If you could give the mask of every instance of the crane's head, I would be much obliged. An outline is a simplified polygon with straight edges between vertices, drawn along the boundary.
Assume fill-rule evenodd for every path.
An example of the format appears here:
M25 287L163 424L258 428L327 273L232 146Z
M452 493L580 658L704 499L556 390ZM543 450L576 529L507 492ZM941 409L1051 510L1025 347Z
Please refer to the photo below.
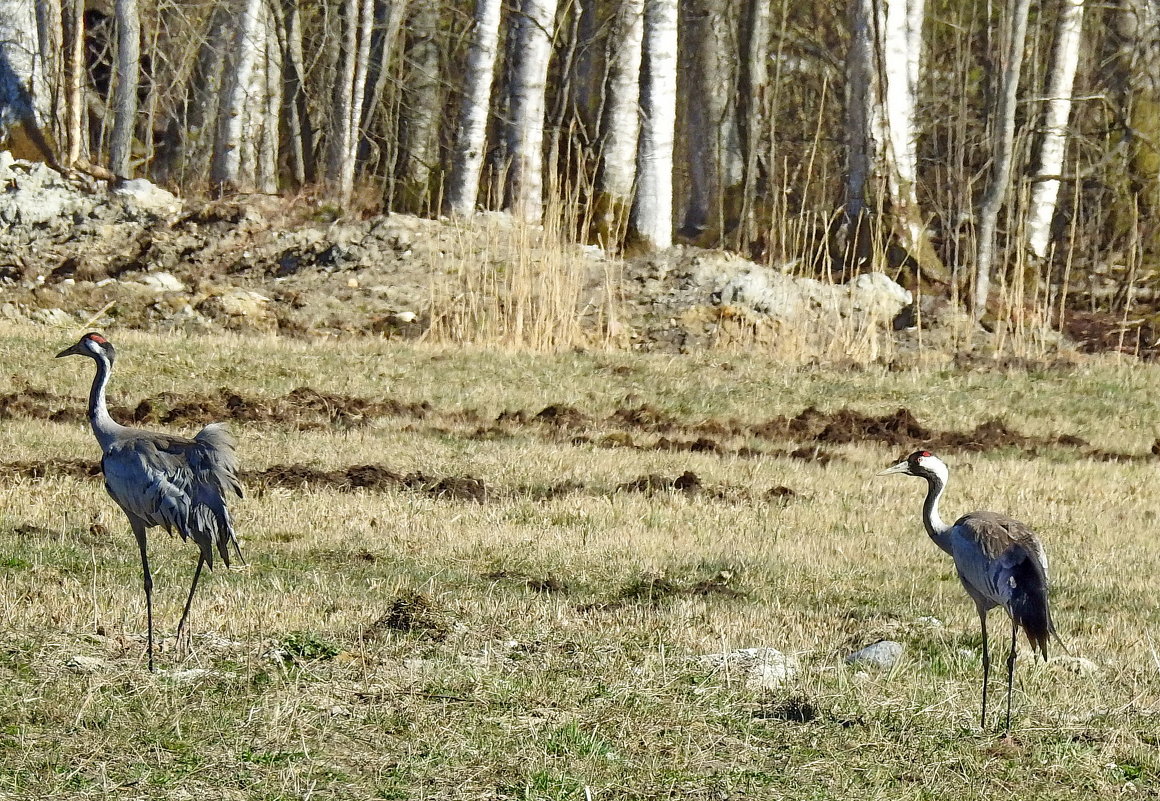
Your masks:
M929 451L924 450L914 452L904 459L877 474L877 475L902 474L924 478L929 481L936 480L945 485L949 472L947 466Z
M77 343L56 354L56 358L75 355L87 356L95 360L104 356L110 365L114 362L116 354L113 345L99 333L91 332L84 334Z

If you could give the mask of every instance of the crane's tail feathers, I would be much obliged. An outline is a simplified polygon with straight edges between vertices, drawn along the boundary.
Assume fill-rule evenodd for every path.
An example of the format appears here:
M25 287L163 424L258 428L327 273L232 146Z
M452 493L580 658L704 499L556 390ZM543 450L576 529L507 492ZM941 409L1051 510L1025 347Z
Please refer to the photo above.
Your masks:
M1014 620L1024 631L1033 650L1039 653L1046 662L1048 658L1048 641L1053 634L1058 639L1051 617L1048 596L1048 589L1046 576L1041 566L1033 558L1027 558L1012 568L1012 592L1009 604L1009 610Z
M227 568L231 565L230 550L231 546L244 565L236 533L228 510L224 504L213 504L201 503L194 507L191 517L194 538L198 543L207 566L212 570L214 565L214 548L218 552Z

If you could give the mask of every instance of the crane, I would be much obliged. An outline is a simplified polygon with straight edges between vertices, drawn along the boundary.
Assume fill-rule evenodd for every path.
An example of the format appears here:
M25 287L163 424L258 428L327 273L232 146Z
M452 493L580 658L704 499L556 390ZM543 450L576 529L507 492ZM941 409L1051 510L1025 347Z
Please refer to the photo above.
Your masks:
M147 549L147 528L162 526L172 534L175 529L184 540L192 539L201 551L176 635L180 643L203 566L213 569L215 547L226 566L230 566L229 547L242 559L227 503L227 495L242 497L233 438L222 423L210 423L191 439L122 426L113 420L106 405L106 392L116 355L113 344L97 332L89 332L74 345L57 354L57 358L76 355L92 358L96 363L96 373L89 396L88 417L103 454L101 463L107 492L126 514L138 544L142 566L147 615L149 671L154 671L154 649L152 595L153 585Z
M945 463L928 451L922 449L877 474L903 474L927 480L928 490L923 507L923 523L928 534L936 545L952 557L961 583L976 606L981 624L983 675L981 725L985 729L990 661L987 632L987 614L993 607L1002 606L1012 620L1011 646L1007 663L1008 677L1005 737L1010 735L1013 677L1017 651L1017 631L1022 627L1034 652L1040 653L1046 662L1049 636L1057 636L1051 617L1048 596L1048 562L1042 543L1031 529L1019 521L1001 514L985 511L968 513L949 525L940 518L938 505L950 475Z

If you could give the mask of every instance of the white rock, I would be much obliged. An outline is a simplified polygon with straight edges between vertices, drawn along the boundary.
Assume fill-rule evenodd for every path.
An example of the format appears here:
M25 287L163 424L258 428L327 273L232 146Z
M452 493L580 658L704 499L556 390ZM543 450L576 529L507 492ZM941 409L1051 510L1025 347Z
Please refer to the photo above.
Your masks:
M143 178L138 178L125 181L113 190L114 194L128 199L138 208L164 217L178 214L182 209L182 203L175 195Z
M800 666L797 658L771 648L748 648L728 652L709 654L698 657L698 661L705 667L717 671L730 673L745 680L751 686L761 689L776 689L797 674Z
M845 659L846 664L856 664L877 667L883 669L889 669L895 665L903 653L904 648L901 643L889 640L881 640L865 647L849 655Z
M108 663L103 659L96 657L81 655L74 655L65 662L65 666L72 671L79 673L93 673L98 672L106 668Z
M170 273L162 271L147 274L140 279L139 283L157 292L184 292L187 288L180 280Z
M65 327L75 325L75 319L67 312L59 308L50 308L48 309L36 309L31 312L30 317L33 321L50 326Z
M924 616L918 618L916 622L926 625L932 628L941 628L945 625L941 620L936 617L930 616Z

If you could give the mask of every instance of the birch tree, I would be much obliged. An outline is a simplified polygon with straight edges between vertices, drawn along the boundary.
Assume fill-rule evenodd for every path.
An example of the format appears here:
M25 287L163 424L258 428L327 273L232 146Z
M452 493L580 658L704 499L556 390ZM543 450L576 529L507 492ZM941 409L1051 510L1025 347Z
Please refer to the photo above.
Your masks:
M478 195L480 174L486 145L486 134L497 51L502 0L476 0L473 32L467 59L465 79L452 158L446 205L447 211L466 217L473 212Z
M543 148L547 77L556 12L556 0L521 0L515 15L513 37L515 48L510 87L510 123L508 135L509 157L506 206L519 218L535 223L541 221L543 210Z
M867 222L870 211L882 213L886 227L924 275L942 284L950 281L930 242L926 224L917 200L917 137L915 113L923 40L924 0L850 0L851 45L846 59L847 87L846 119L848 151L845 215L848 227L850 256L857 263L869 257L870 243ZM872 198L876 206L867 208Z
M748 0L745 22L743 26L741 71L738 115L741 125L742 142L741 147L744 160L739 233L737 244L742 248L757 237L755 212L758 177L759 152L763 152L762 134L765 120L763 103L768 77L767 61L769 57L770 8L767 0Z
M428 0L413 5L407 32L407 42L403 81L403 113L400 123L400 160L404 209L414 213L426 212L429 202L432 177L438 167L438 128L443 107L439 75L440 56L438 35L439 19L437 4Z
M655 249L668 249L672 243L672 189L674 132L676 113L678 14L677 0L645 0L641 88L642 119L638 152L638 180L632 215L632 230L644 244Z
M972 311L977 320L984 315L989 294L992 267L996 245L998 217L1009 187L1015 130L1016 105L1025 41L1030 0L1014 0L1010 7L1006 50L1001 73L998 77L997 100L993 117L992 172L978 211L978 233Z
M86 64L84 9L84 0L65 0L62 19L63 24L64 76L65 118L63 128L65 135L65 162L69 167L80 158L85 145L84 125L84 95Z
M1043 126L1039 145L1026 227L1028 248L1040 260L1046 256L1059 189L1067 140L1067 127L1071 109L1073 83L1079 59L1084 5L1084 0L1061 0L1061 8L1056 27L1055 45L1050 67Z
M640 88L644 11L644 0L623 0L615 24L607 90L607 105L604 117L604 131L598 180L600 191L596 223L598 240L607 248L614 245L624 227L631 204L636 176L636 159L640 130Z
M744 177L737 118L735 69L738 63L733 55L737 48L737 32L732 19L730 4L714 0L685 0L687 13L683 15L680 76L685 87L683 108L684 114L683 141L689 179L688 195L681 232L691 238L702 237L701 244L715 244L726 230L736 223L737 211L730 206Z
M340 203L346 204L352 197L363 100L370 49L370 33L374 18L372 0L344 0L342 17L342 37L332 103L328 140L326 177Z
M40 129L50 121L51 107L48 74L40 46L36 8L33 0L0 0L0 138L9 140L8 147L17 157L41 160L56 163L53 154Z
M247 130L247 105L252 78L259 55L265 51L259 48L262 0L243 0L236 8L233 29L235 33L232 44L232 64L223 77L224 95L218 108L213 160L211 168L211 182L221 191L236 189L240 182L241 174L243 137Z
M117 36L116 78L114 100L114 119L110 145L109 168L116 176L132 177L131 161L135 130L140 61L140 36L141 30L137 0L115 0L114 8Z
M1133 231L1140 237L1140 245L1146 251L1160 255L1160 192L1160 2L1156 0L1119 0L1113 8L1111 29L1114 51L1111 58L1115 103L1121 114L1122 133L1118 143L1126 158L1118 163L1120 175L1112 184L1120 184L1111 212L1113 229L1118 233ZM1144 226L1139 224L1141 219L1148 222Z

